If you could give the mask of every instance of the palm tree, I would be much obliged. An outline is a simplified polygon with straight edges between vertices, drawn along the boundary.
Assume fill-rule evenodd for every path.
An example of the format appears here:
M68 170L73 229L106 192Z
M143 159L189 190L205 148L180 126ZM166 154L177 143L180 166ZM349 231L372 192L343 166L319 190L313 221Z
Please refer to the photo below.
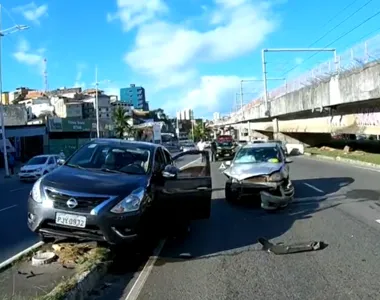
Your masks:
M112 118L114 123L115 132L118 137L120 138L124 138L124 135L127 134L129 135L133 133L133 128L130 124L129 122L131 118L130 116L126 115L126 112L124 108L120 106L119 106L114 109Z

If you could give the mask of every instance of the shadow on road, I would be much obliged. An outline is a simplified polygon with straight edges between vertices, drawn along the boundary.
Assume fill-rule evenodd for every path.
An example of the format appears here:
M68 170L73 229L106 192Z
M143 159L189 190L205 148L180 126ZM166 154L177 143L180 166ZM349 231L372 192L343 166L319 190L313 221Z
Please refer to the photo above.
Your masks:
M215 175L219 177L218 184L214 186L214 199L212 203L212 214L210 219L193 222L190 233L185 238L168 238L165 245L164 249L155 263L155 266L162 266L169 263L177 263L186 260L195 260L221 256L234 256L246 251L261 251L261 247L257 242L259 237L263 237L270 240L280 237L291 228L296 220L310 218L314 212L318 210L322 202L328 199L328 195L336 192L355 181L351 178L347 177L298 180L293 181L298 198L316 197L317 201L304 201L290 205L288 209L269 214L261 209L254 209L249 205L231 205L224 200L224 181L223 176L220 172ZM101 299L112 298L116 299L122 295L125 288L133 278L135 271L147 260L158 240L157 238L142 249L138 249L137 254L132 251L121 251L116 255L113 267L110 271L110 277L106 280L115 282L111 293ZM317 188L323 186L323 193L309 187L305 182ZM215 198L215 194L220 195Z

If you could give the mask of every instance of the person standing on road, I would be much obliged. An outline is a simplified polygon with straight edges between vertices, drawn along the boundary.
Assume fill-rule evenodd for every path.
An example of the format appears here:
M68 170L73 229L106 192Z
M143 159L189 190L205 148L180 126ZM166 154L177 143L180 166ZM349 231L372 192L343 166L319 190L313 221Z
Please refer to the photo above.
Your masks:
M204 151L205 147L205 143L202 138L198 143L197 146L199 151ZM201 159L202 163L204 161L203 154L201 154Z
M214 162L216 161L216 155L217 149L217 145L215 140L214 139L211 143L211 161Z
M8 158L8 164L11 176L12 175L14 175L15 160L13 154L11 153L9 153Z

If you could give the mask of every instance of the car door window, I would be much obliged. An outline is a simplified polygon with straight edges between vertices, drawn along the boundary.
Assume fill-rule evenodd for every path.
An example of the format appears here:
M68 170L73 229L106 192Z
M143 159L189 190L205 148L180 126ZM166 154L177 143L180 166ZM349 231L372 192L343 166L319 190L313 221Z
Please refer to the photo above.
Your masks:
M56 163L55 162L53 158L54 157L50 157L48 161L48 165L52 165Z
M170 154L167 150L163 149L163 153L165 158L165 165L168 165L173 163L172 160L172 158Z
M211 170L210 163L208 155L202 162L198 155L182 153L180 156L176 156L175 162L177 167L180 168L180 172L178 174L178 178L184 178L205 177L211 177Z
M160 172L162 170L165 165L165 160L160 148L157 148L155 153L154 162L154 168L155 172Z

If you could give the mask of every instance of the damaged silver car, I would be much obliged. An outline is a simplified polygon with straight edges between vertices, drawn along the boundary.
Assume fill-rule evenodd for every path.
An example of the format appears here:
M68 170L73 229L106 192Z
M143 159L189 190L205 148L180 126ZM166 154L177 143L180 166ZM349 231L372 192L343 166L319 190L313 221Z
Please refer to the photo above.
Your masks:
M261 201L261 208L268 210L273 210L286 207L293 200L294 194L294 188L289 177L289 165L292 161L288 159L280 146L276 143L258 143L256 144L249 144L242 147L237 153L233 161L226 162L227 168L223 172L228 178L225 187L225 197L228 202L234 202L238 201L244 196L250 196L254 200Z

